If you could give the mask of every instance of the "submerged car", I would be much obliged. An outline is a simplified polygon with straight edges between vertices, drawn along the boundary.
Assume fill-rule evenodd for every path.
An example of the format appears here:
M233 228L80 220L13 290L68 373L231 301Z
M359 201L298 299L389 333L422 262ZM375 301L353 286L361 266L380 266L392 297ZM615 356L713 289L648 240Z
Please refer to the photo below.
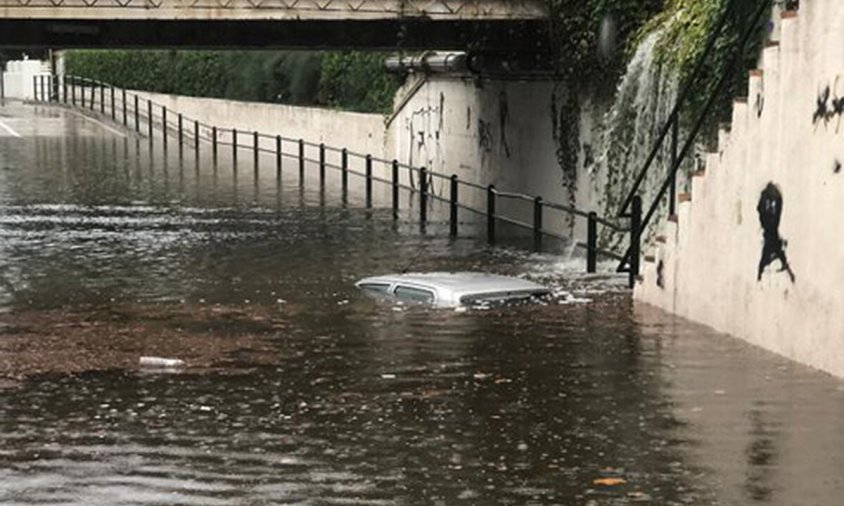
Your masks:
M356 283L357 287L367 292L406 301L431 304L438 306L453 306L504 303L543 296L550 294L550 289L537 283L514 277L474 272L433 272L429 273L414 273L396 274L364 278Z

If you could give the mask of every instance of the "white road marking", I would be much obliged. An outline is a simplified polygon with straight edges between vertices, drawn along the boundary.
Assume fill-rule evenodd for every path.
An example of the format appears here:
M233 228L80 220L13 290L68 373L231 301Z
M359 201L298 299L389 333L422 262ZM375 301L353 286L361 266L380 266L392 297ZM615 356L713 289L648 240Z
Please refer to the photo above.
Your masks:
M0 127L1 127L14 137L22 137L21 135L6 124L1 120L0 121Z
M113 128L102 122L96 119L81 113L72 109L68 109L73 113L84 119L92 122L98 125L104 129L118 136L122 137L126 137L125 133Z

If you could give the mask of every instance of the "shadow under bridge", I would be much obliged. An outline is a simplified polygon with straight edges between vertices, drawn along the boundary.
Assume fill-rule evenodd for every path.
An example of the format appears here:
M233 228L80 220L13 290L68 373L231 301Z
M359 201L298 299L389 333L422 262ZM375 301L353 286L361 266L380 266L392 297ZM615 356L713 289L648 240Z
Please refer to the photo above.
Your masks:
M150 48L244 48L373 49L509 51L547 53L549 48L547 4L544 0L428 0L422 1L388 0L65 0L0 0L0 46L11 47L113 48L117 47Z

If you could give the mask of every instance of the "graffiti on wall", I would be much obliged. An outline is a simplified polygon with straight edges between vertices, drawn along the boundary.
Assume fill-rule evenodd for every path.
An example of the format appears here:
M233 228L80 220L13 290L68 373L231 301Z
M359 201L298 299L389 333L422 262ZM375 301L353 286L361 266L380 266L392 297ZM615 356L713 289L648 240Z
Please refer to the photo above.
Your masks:
M825 128L829 128L831 123L835 120L835 133L840 132L842 116L844 116L844 97L839 89L839 85L841 76L837 76L832 83L824 86L819 90L816 102L816 108L813 114L813 123L816 128L822 123Z
M507 137L507 125L510 119L509 112L508 98L505 90L502 90L499 95L499 119L500 141L505 153L506 157L510 159L510 149Z
M493 136L491 123L479 118L478 121L478 146L482 151L489 152L493 149Z
M761 281L765 269L776 260L780 261L781 268L779 272L787 272L792 282L795 282L795 276L790 267L785 252L787 242L780 236L779 227L783 209L783 200L781 192L773 183L769 182L761 193L757 207L760 223L763 230L764 243L757 274L757 281Z
M408 137L408 150L406 162L410 165L417 165L426 166L434 170L441 170L443 162L443 149L440 138L444 127L445 98L443 93L439 93L438 105L428 105L411 111L406 121L406 130Z

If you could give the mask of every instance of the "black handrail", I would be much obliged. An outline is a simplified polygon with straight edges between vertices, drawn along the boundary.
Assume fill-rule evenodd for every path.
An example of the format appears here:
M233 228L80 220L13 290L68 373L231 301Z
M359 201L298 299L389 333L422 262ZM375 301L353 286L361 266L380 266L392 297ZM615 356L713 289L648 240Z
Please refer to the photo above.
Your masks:
M676 135L675 125L679 125L680 112L690 94L692 87L697 83L704 66L716 43L718 38L721 34L726 23L739 0L730 0L709 36L704 49L678 95L668 120L663 127L648 156L618 212L619 216L626 217L633 198L638 192L641 185L655 160L657 155L662 148L669 133Z
M747 26L739 44L729 61L725 71L719 79L714 90L710 94L679 154L673 159L666 177L639 225L640 232L646 229L657 210L666 193L670 189L683 162L690 152L698 135L718 97L724 90L729 78L734 70L739 68L746 48L769 6L769 0L760 0L751 20ZM631 243L622 258L618 271L625 272L628 265L630 271L636 270L638 259L633 257L639 253L641 237L641 232L637 238L636 244Z

